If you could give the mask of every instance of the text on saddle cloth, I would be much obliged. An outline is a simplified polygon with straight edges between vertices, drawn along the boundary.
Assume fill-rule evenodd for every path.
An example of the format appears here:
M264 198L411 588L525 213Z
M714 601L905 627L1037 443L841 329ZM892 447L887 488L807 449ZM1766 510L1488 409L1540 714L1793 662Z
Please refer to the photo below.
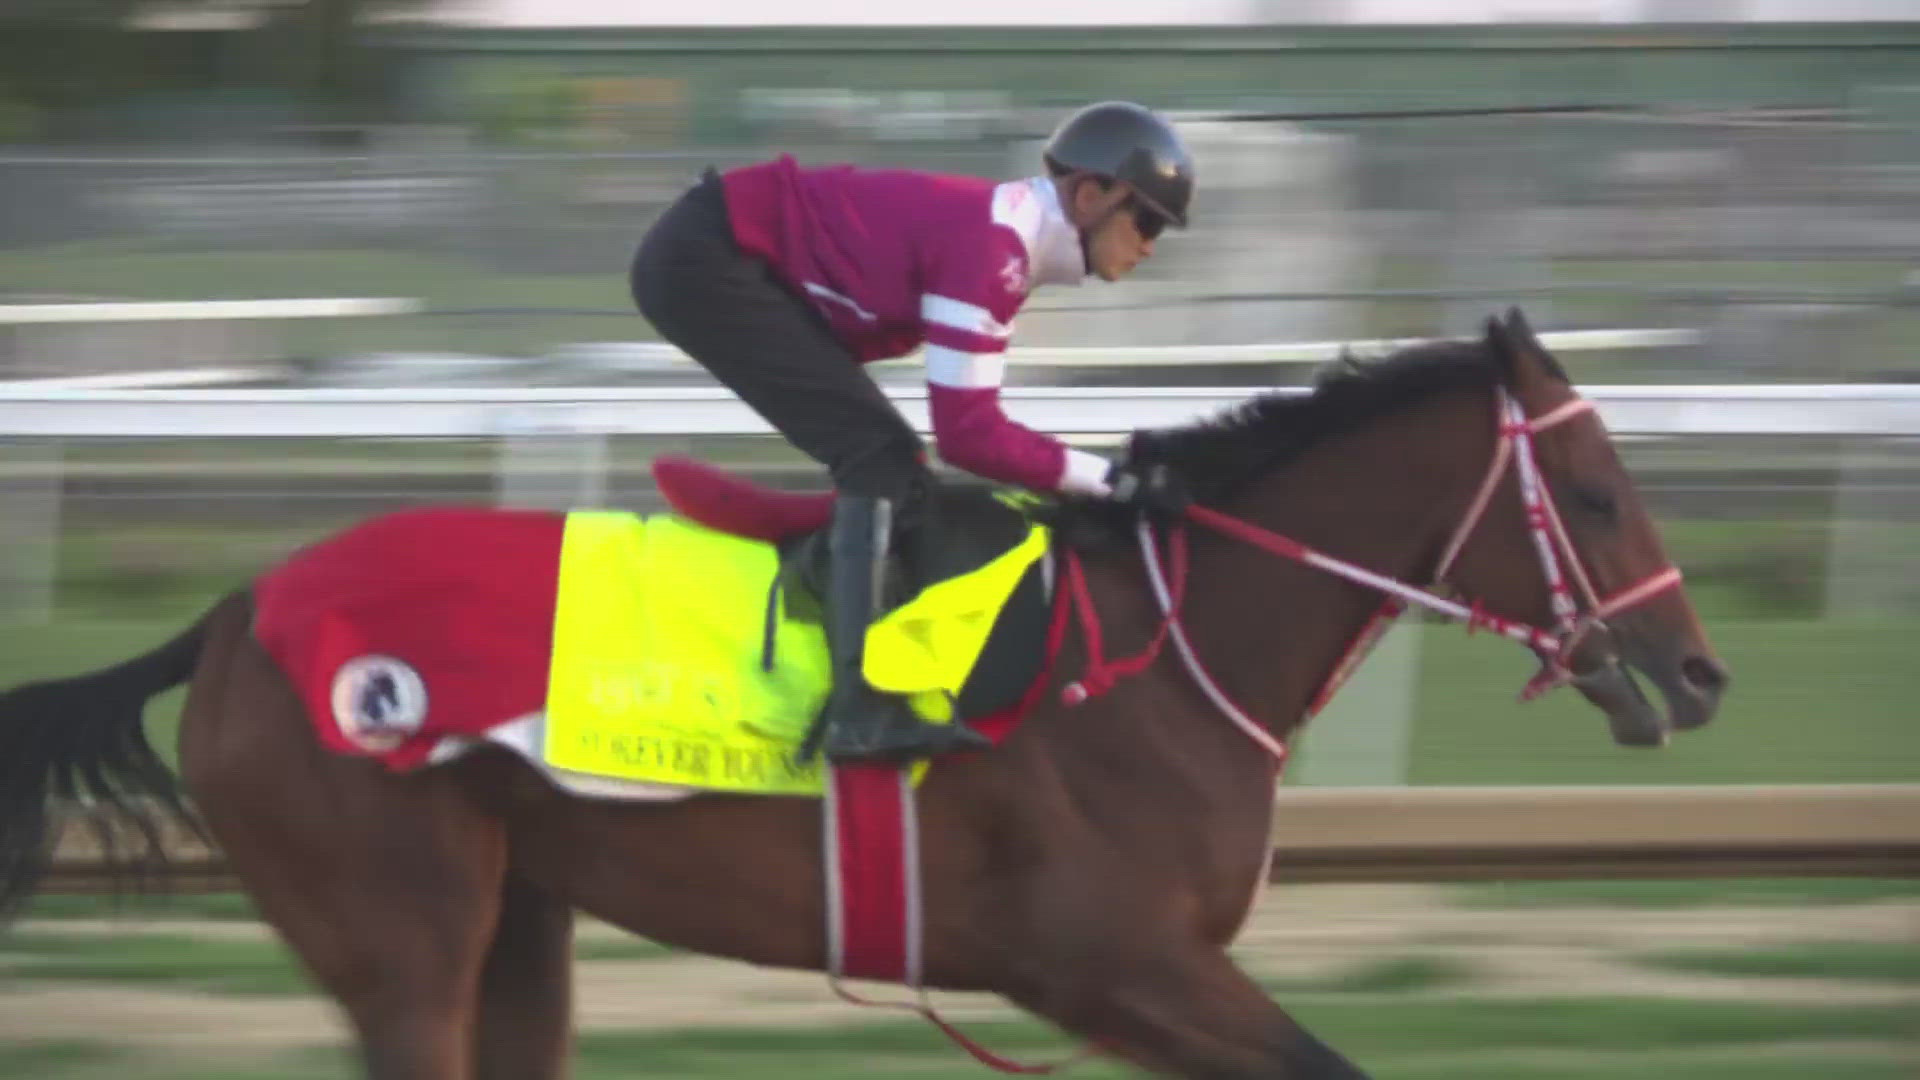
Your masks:
M769 587L781 569L774 545L711 530L677 516L593 511L567 515L556 599L543 757L554 767L595 775L740 793L819 795L825 788L819 761L803 767L793 760L799 741L826 698L831 676L824 634L819 624L792 618L776 593L771 666L765 665ZM977 663L1001 609L1047 549L1048 532L1035 524L1017 545L971 574L935 583L875 622L866 639L865 670L874 686L903 695L929 720L952 720L952 705Z

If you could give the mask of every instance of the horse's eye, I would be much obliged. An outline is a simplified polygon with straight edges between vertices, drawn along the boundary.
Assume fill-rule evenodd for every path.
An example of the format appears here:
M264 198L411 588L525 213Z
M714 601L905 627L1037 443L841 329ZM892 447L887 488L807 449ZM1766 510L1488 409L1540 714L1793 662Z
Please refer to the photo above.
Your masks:
M1615 520L1617 514L1617 503L1613 494L1605 488L1588 485L1575 485L1572 490L1574 501L1581 509L1609 521Z

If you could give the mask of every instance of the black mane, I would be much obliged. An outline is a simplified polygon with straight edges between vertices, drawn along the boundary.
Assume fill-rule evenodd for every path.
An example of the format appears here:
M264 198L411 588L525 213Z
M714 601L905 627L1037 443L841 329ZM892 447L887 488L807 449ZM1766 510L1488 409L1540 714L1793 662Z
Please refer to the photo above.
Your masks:
M1345 356L1321 371L1310 394L1264 393L1214 416L1177 428L1142 430L1133 434L1136 453L1146 460L1166 463L1185 481L1198 501L1211 504L1229 498L1242 487L1280 467L1329 436L1350 431L1442 392L1463 389L1490 389L1505 382L1506 368L1492 347L1485 340L1444 340L1408 346L1380 359L1364 361ZM1099 500L1071 499L1060 505L1059 524L1123 524L1112 505Z

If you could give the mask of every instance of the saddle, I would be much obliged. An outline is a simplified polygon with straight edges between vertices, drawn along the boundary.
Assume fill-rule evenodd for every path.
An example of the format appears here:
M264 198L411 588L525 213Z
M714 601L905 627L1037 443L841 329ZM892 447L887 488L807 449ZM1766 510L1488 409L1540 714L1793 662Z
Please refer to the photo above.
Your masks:
M817 613L826 578L825 530L832 516L833 493L820 491L790 492L763 486L710 464L679 456L663 456L652 462L653 477L672 511L710 529L773 543L781 553L782 571L777 587L784 590L788 613L805 619L809 610ZM902 604L930 585L977 571L1021 542L1032 524L1024 513L987 485L939 483L928 493L914 522L890 555L883 588L883 607L889 610ZM1046 649L1048 593L1038 566L1024 576L1000 614L972 672L954 705L963 720L983 716L1012 705L1039 675Z

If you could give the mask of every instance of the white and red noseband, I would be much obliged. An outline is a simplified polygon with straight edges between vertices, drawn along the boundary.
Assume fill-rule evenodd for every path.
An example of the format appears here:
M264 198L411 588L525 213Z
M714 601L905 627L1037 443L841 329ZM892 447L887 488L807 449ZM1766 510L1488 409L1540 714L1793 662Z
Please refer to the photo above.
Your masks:
M1568 663L1575 648L1594 630L1605 630L1607 620L1682 582L1681 572L1671 565L1606 598L1600 597L1574 548L1539 470L1532 437L1595 408L1590 400L1577 397L1538 418L1528 418L1517 400L1502 386L1495 395L1499 436L1492 462L1474 500L1438 562L1432 580L1443 583L1467 541L1485 515L1509 461L1516 470L1526 519L1549 591L1555 624L1551 631L1490 615L1475 604L1468 615L1469 628L1487 627L1532 647L1541 656L1543 667L1521 692L1527 700L1574 678ZM1568 570L1579 591L1578 598L1568 584Z

